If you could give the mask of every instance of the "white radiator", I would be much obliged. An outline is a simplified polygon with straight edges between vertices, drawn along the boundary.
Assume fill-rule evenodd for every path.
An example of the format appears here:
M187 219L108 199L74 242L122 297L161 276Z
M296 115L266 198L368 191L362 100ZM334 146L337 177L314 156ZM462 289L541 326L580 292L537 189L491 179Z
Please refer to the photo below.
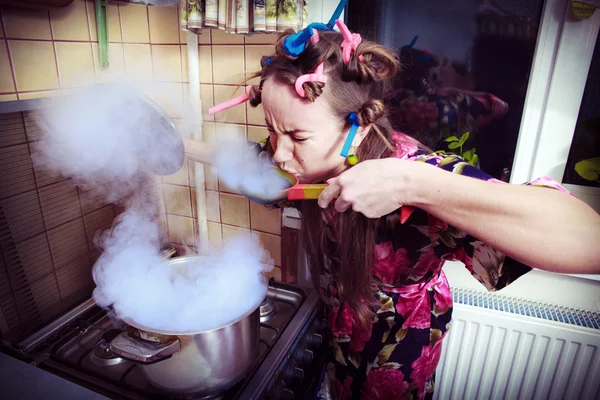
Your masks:
M452 325L445 342L437 372L435 398L440 400L503 399L511 400L522 399L600 400L600 313L517 299L493 293L484 293L469 289L452 288L455 305Z

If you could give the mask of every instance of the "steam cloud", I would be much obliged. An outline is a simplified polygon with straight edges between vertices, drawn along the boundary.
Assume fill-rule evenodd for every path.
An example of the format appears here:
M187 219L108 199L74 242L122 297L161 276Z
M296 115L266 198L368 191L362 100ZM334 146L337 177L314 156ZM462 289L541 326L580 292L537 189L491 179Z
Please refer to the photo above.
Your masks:
M146 104L139 101L141 94L134 89L122 84L103 84L93 86L71 96L53 99L42 120L43 133L38 145L40 157L33 161L43 163L48 169L60 171L63 175L73 177L78 184L103 196L107 201L124 205L126 209L114 222L112 229L97 236L95 242L103 251L92 271L96 286L93 297L100 306L113 308L120 318L128 319L151 329L173 332L201 331L218 327L237 318L256 307L266 294L267 282L262 272L272 270L272 260L260 263L268 258L255 235L237 237L225 244L223 253L199 257L185 269L170 267L160 253L160 238L158 198L153 176L161 168L171 169L181 163L181 153L172 139L165 132L166 126L150 112ZM229 176L233 178L242 171L231 166ZM225 159L221 166L229 165Z

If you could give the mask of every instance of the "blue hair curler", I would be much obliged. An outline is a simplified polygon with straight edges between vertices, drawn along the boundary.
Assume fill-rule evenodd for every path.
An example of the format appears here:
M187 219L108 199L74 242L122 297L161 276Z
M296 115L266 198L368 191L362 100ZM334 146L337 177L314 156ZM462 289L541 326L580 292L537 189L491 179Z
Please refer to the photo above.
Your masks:
M408 46L409 48L413 48L419 38L419 35L418 35L414 36L414 37L411 42Z
M350 129L341 152L340 155L345 158L347 157L353 142L358 129L359 125L356 113L352 112L348 117L348 120L352 125Z
M306 44L314 34L314 29L321 30L332 30L328 26L322 23L316 22L310 24L304 29L297 32L287 37L284 41L283 47L285 51L289 56L297 57L306 49Z
M347 0L341 0L334 12L327 25L328 28L332 30L335 25L335 21L338 20L347 3Z

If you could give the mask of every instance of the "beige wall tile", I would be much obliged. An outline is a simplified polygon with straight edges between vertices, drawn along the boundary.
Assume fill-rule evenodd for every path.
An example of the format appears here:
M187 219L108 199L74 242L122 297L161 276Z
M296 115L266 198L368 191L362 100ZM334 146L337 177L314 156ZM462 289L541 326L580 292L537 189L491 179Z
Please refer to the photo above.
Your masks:
M18 99L16 94L9 94L7 95L0 95L0 102L9 101L19 100Z
M213 69L213 73L214 83L231 84L243 84L244 76L244 46L224 46L212 45Z
M246 55L245 60L246 77L248 78L255 73L261 71L261 66L260 62L263 56L266 56L274 53L274 46L256 45L246 45L245 48ZM258 85L260 82L260 78L257 77L247 82L250 84Z
M223 223L240 227L250 228L248 200L245 197L231 194L221 193L220 197L221 213L221 220Z
M207 211L206 209L208 221L217 222L221 222L219 192L210 190L207 190L206 193Z
M177 10L177 5L171 5L169 6L156 6L148 7L148 11L150 32L150 41L154 44L179 44L179 22Z
M122 79L125 75L125 68L124 49L123 44L117 43L109 43L108 48L108 54L109 64L107 69L100 69L99 63L98 44L96 43L92 43L92 47L94 59L94 65L96 76L96 81L101 82L112 81Z
M182 168L174 174L166 176L163 176L163 182L166 183L185 186L189 186L188 169L188 163L184 161Z
M183 118L183 83L165 83L161 82L154 84L155 93L153 98L159 106L161 106L168 115L172 118Z
M184 45L180 46L181 57L182 75L182 81L185 82L189 82L189 69L188 54L187 45Z
M182 134L187 135L193 138L194 132L199 131L203 120L201 116L202 116L202 112L201 108L195 107L192 103L190 97L190 90L189 83L183 83L183 112L181 128L180 130Z
M46 91L37 91L20 93L18 94L19 100L24 100L40 98L46 98L51 97L58 96L62 94L60 90L50 90Z
M213 85L200 84L200 93L202 104L202 116L204 121L214 121L214 115L210 115L208 112L209 109L215 105L213 97ZM213 130L214 132L214 124L212 124Z
M0 41L0 92L15 92L15 89L10 62L6 45L5 41Z
M201 167L203 165L190 160L187 161L188 165L188 174L189 184L190 188L195 188L197 187L196 180L196 168L197 166Z
M108 6L108 36L109 42L122 42L121 27L121 22L119 16L118 2L114 1L109 1ZM90 29L90 36L92 41L97 41L97 25L94 0L86 0L86 4L88 13L88 21Z
M205 166L204 168L205 178L205 183L206 189L211 190L219 190L217 169L209 166Z
M53 44L49 42L13 41L9 41L9 47L15 71L18 91L37 91L42 90L59 88ZM40 64L46 68L39 68ZM35 59L35 63L30 62Z
M123 42L149 43L149 30L147 9L146 5L126 3L121 2L119 5L119 10L122 28L123 38Z
M180 46L164 45L152 45L152 56L154 72L154 78L159 81L178 82L182 82L181 69L181 59Z
M262 104L260 104L256 107L253 107L248 104L247 110L248 122L249 124L265 126L265 121L264 112Z
M125 67L127 74L138 79L147 79L153 77L153 69L150 45L144 44L124 44Z
M192 212L192 217L196 219L198 218L198 214L197 209L198 209L197 200L197 193L196 188L192 187L190 187L191 200Z
M235 140L246 140L246 125L240 125L220 123L215 123L216 131L216 137L217 141L222 141L234 139ZM222 179L221 175L219 178L219 190L226 192L231 193L241 194L237 187L232 187Z
M241 235L250 236L251 233L249 229L241 228L233 226L227 225L223 225L221 226L222 230L222 236L224 245L227 241L228 241L237 236Z
M195 241L194 234L194 220L191 218L180 216L168 214L167 218L169 230L169 237L171 241L175 243L180 244L194 245Z
M251 228L254 230L280 235L281 233L281 209L269 210L263 206L250 201L251 223Z
M49 15L47 10L30 9L6 7L2 9L2 14L7 36L9 38L37 39L48 40L52 39L50 25Z
M246 102L215 114L215 121L220 122L237 123L246 124ZM230 86L214 85L214 103L217 105L230 100L242 94L243 94L244 87Z
M207 142L216 142L216 124L212 122L205 121L202 126L203 132L203 140Z
M211 33L212 29L205 28L198 36L198 40L199 44L211 44ZM182 43L186 43L186 32L182 30L180 31L182 35L183 40Z
M261 243L265 249L270 255L274 262L276 266L281 266L281 237L276 235L266 234L268 233L257 232ZM268 260L263 260L264 263Z
M215 124L215 135L217 141L224 141L233 140L246 141L246 130L247 126L242 124L216 123Z
M265 273L268 279L273 278L277 281L280 282L282 281L282 272L280 267L275 266L272 271Z
M217 251L222 251L222 241L221 224L212 222L208 222L208 234L209 244L211 248Z
M192 217L191 198L189 187L178 186L167 184L163 184L163 187L165 199L167 213L185 216Z
M211 46L199 46L199 66L200 70L199 75L201 83L213 83L212 62L212 57Z
M254 142L259 142L269 136L269 133L266 127L250 126L248 126L248 140Z
M54 38L56 40L71 40L90 41L90 36L85 1L81 0L75 0L67 6L58 8L50 8L50 14Z
M218 29L214 28L216 29L211 29L211 36L213 44L244 44L244 39L242 35L232 34L227 33L223 30Z
M93 84L95 80L94 65L91 43L77 43L55 42L61 87L78 87Z
M246 36L244 37L246 45L247 44L276 44L279 34L275 33L269 33L265 34L257 33L250 36Z

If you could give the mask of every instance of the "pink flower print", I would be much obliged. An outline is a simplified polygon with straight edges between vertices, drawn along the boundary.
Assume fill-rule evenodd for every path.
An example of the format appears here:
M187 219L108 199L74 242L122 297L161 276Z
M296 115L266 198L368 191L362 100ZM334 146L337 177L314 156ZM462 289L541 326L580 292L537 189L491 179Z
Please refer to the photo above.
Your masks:
M353 321L352 320L353 314L353 310L345 303L343 303L341 309L338 307L333 307L330 309L329 320L329 327L335 337L339 337L341 335L350 335L352 332Z
M414 267L414 272L417 274L423 275L429 271L437 271L441 268L442 262L435 253L433 249L429 249L422 252L417 262Z
M356 317L353 327L351 339L349 347L350 347L350 351L357 352L361 352L371 337L372 325L370 325L367 327L362 326Z
M380 369L371 370L368 375L361 396L361 400L397 400L409 398L408 397L406 392L409 384L404 380L404 375L400 370L380 368Z
M375 248L373 266L373 274L382 282L386 284L393 284L397 281L410 265L410 260L407 255L407 250L404 248L398 249L394 254L392 242L388 241L376 245Z
M438 364L440 358L442 347L442 341L438 340L433 346L424 346L420 357L411 364L413 370L410 376L413 384L418 390L419 399L424 397L425 386L426 382L432 378Z
M343 385L339 380L335 379L335 389L336 399L341 400L347 400L351 399L352 392L351 391L351 387L353 379L351 376L346 376Z
M402 327L403 329L412 328L418 328L420 329L429 328L431 323L431 311L430 298L425 290L416 290L413 292L400 295L396 305L396 311L404 317L405 321Z

